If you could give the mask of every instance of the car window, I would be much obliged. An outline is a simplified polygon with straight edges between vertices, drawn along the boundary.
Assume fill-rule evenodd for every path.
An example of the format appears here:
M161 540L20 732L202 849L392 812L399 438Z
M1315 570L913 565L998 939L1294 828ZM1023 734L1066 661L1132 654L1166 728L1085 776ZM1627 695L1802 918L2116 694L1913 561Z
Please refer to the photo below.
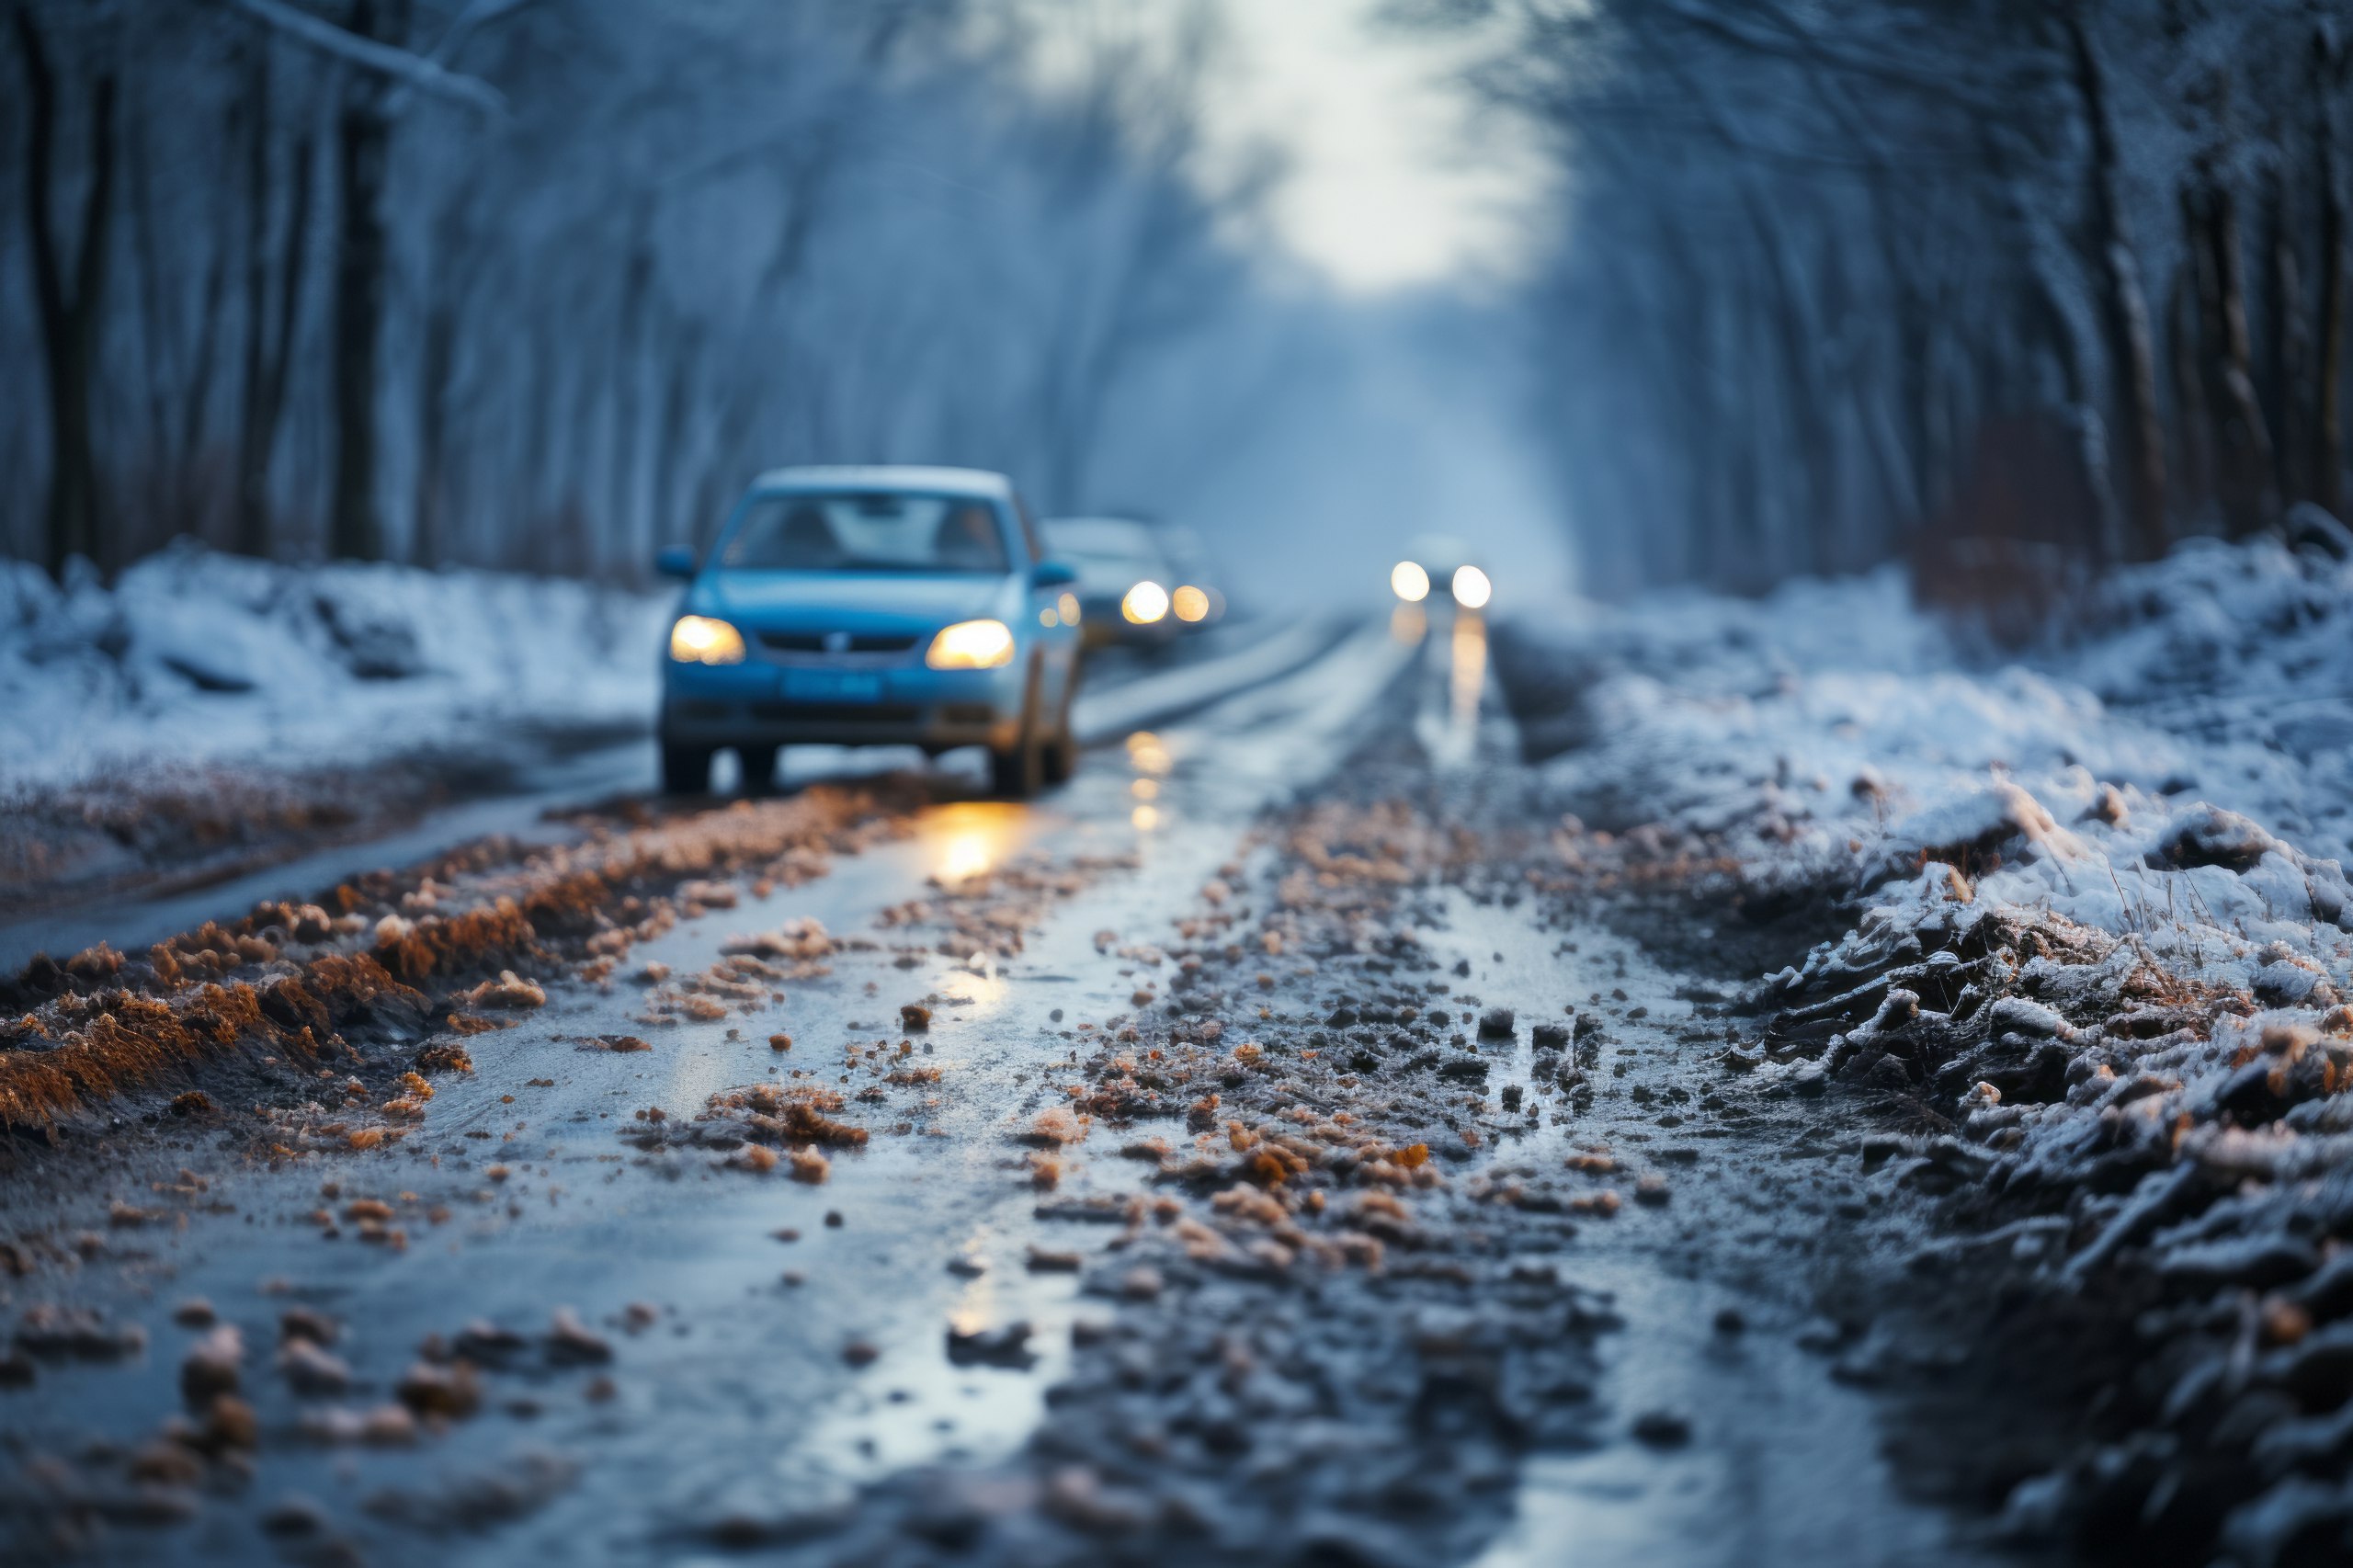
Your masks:
M1051 519L1044 527L1047 540L1056 553L1071 557L1129 561L1158 559L1160 553L1152 531L1143 525L1124 519Z
M1011 564L998 508L983 498L892 492L864 493L789 493L755 495L745 502L719 555L722 568L746 570L1006 574Z
M1014 498L1014 510L1030 561L1034 562L1046 560L1047 552L1033 517L1025 503L1017 493Z

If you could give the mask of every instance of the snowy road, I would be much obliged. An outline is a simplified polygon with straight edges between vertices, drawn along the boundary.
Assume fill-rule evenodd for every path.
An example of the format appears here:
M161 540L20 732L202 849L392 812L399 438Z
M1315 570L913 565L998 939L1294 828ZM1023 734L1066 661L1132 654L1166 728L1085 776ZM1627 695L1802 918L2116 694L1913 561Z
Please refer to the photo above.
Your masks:
M349 883L344 937L286 929L238 958L191 939L268 997L307 984L344 1036L210 1054L108 1104L58 1108L54 1146L17 1137L0 1189L24 1385L0 1392L9 1539L112 1559L655 1562L745 1547L813 1562L1457 1562L1599 1564L1954 1561L1974 1551L1953 1518L1906 1498L1903 1408L1855 1387L1904 1308L1894 1262L1908 1222L1845 1179L1852 1152L1779 1101L1720 1098L1722 978L1673 973L1531 871L1548 858L1473 624L1408 642L1376 624L1247 667L1221 698L1181 671L1182 719L1105 738L1067 790L1029 809L976 798L951 774L819 784L785 799L653 815L630 799L565 814L561 838ZM319 963L337 945L402 966L436 1002L345 1007ZM505 895L542 927L532 937L469 915ZM1139 687L1102 699L1095 725L1148 712Z
M217 915L267 900L295 897L366 866L411 864L472 840L501 835L526 843L558 843L575 831L558 818L565 812L643 790L658 765L650 735L474 767L489 776L464 799L434 810L386 809L384 831L357 835L335 824L311 834L313 847L299 834L248 850L154 864L77 896L71 882L11 891L34 910L0 922L0 972L19 969L40 952L68 953L106 942L125 951L143 948ZM1331 647L1346 627L1327 618L1283 625L1246 624L1229 627L1154 661L1115 653L1098 660L1074 716L1083 745L1101 744L1287 673ZM914 753L806 746L788 752L779 787L906 768ZM460 733L443 748L498 750L496 737Z

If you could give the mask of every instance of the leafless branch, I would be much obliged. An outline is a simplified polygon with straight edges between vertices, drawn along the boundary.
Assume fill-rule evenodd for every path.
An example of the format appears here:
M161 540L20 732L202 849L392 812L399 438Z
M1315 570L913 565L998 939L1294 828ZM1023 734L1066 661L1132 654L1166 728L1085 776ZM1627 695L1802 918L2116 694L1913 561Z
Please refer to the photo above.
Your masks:
M358 35L278 0L225 0L233 8L308 46L363 68L394 78L411 86L489 113L503 114L506 108L506 99L495 88L479 79L450 71L435 60Z

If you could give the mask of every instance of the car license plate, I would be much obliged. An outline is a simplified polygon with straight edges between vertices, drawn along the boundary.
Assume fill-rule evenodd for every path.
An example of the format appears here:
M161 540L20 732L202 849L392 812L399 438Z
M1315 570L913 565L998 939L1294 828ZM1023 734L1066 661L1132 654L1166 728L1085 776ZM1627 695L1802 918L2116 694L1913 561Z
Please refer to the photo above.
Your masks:
M849 704L879 702L882 695L882 676L874 672L813 670L789 670L784 673L784 693L787 698L806 701Z

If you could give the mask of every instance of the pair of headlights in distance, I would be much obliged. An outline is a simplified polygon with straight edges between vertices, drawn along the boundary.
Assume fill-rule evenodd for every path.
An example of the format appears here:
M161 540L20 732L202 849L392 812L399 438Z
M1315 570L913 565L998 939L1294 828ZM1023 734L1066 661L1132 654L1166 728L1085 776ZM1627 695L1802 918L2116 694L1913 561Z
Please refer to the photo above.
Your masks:
M1450 595L1462 608L1476 610L1484 608L1492 597L1492 583L1485 573L1474 565L1466 564L1456 568L1449 581ZM1404 561L1393 566L1389 582L1397 597L1406 603L1419 603L1428 596L1432 585L1427 571L1415 562Z
M1191 624L1205 620L1213 609L1210 593L1194 585L1180 585L1172 593L1152 580L1143 580L1134 585L1122 598L1120 608L1123 618L1132 624L1153 625L1173 613L1178 620Z
M1004 622L991 618L951 624L936 634L926 654L925 665L937 670L989 669L1010 664L1016 650L1013 633ZM676 663L726 665L743 663L746 648L740 631L727 620L688 614L674 623L670 638L670 657Z

